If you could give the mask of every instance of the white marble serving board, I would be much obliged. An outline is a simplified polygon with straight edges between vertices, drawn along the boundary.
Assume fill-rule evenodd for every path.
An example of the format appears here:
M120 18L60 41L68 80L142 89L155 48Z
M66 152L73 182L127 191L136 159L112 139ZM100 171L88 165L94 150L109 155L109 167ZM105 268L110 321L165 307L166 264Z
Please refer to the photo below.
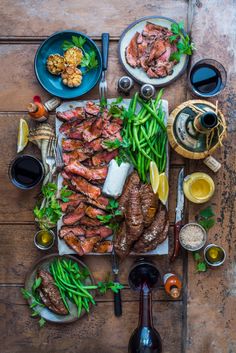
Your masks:
M61 104L56 110L56 112L61 112L72 109L79 106L84 106L87 101L66 101ZM168 236L165 241L159 245L158 245L156 249L146 253L140 254L139 255L168 255ZM58 251L60 255L69 254L75 254L76 252L71 249L65 242L65 241L58 236ZM55 123L56 134L58 137L59 144L64 136L58 131L62 123L57 117ZM168 114L168 100L162 100L162 106L165 113L165 123L167 126ZM169 153L168 142L167 144L167 158L166 175L169 176ZM62 187L63 178L59 174L58 179L58 190ZM128 107L131 99L125 99L121 102L124 106ZM57 224L57 231L58 233L63 224L61 218ZM92 253L86 255L105 255L107 254ZM116 100L115 98L113 99L108 99L108 104ZM91 100L95 103L99 103L99 100ZM133 252L131 255L135 255Z

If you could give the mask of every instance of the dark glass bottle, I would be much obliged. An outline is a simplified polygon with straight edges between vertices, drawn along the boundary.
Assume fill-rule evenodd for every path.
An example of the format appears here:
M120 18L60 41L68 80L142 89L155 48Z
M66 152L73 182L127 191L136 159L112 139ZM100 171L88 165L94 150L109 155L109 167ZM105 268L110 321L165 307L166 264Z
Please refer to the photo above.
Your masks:
M140 290L140 299L139 318L139 322L138 326L134 331L131 336L129 343L128 350L129 353L162 353L162 348L161 339L159 334L156 330L153 325L152 312L152 303L151 290L147 284L144 282Z

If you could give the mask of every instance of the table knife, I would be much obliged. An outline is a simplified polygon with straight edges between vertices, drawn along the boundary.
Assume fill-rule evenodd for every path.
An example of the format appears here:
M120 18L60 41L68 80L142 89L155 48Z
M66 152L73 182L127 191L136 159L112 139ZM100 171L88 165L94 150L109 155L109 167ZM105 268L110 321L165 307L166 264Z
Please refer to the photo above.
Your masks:
M109 43L109 33L102 33L102 39L101 37L102 43L102 72L101 79L99 85L99 89L100 101L102 102L103 106L106 106L107 100L107 89L106 72L108 67L108 63Z
M177 197L176 215L175 219L174 232L174 248L173 253L170 259L171 262L174 262L178 255L180 250L179 235L180 230L181 230L183 218L184 204L183 182L184 180L184 168L182 168L179 173L178 178Z
M115 252L114 248L113 248L111 256L112 260L112 269L114 280L115 283L119 283L118 275L119 273L119 265L117 256ZM120 317L122 314L122 310L121 293L119 289L117 293L114 293L114 312L116 317Z

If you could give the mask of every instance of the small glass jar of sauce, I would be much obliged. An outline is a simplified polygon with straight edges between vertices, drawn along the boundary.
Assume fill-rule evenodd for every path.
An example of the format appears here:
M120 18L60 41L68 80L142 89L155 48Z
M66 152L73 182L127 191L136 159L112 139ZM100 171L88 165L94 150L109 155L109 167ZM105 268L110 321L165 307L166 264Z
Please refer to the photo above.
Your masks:
M35 234L34 241L35 246L41 250L46 250L50 249L53 245L55 241L55 233L51 230L40 230Z
M209 266L216 267L220 266L225 262L226 256L225 250L221 247L215 244L209 244L204 250L204 258L206 262Z

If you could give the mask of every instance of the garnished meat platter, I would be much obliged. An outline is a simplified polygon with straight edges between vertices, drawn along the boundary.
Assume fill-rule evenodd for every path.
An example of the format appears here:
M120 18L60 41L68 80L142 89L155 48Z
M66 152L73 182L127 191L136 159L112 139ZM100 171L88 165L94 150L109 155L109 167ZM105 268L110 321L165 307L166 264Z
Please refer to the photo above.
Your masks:
M76 181L79 181L79 185L71 181L74 170L66 168L58 175L58 189L67 184L73 191L73 186L79 187L79 193L75 198L71 197L71 204L77 211L68 215L68 208L57 224L58 240L58 250L60 255L77 253L81 256L85 254L92 255L103 255L111 253L111 245L113 232L109 232L107 228L97 224L98 220L97 215L103 215L107 206L103 207L109 199L98 190L101 189L100 180L104 167L97 169L92 167L93 172L96 169L97 174L91 175L92 181L92 188L88 193L85 189L89 184L85 182L86 176L82 179L80 172L76 177ZM74 110L87 109L89 113L83 120L84 127L86 131L86 121L93 119L92 112L92 104L99 105L99 100L91 101L71 101L65 102L57 108L56 112L57 116L56 121L56 132L59 146L73 155L74 151L70 151L70 145L68 147L68 141L72 144L79 143L79 137L72 134L70 140L63 132L67 127L67 120L62 121L59 117ZM74 157L81 161L74 165L70 162L70 168L77 168L84 173L89 173L90 163L82 161L87 157L82 154ZM93 248L93 244L86 244L86 250L80 253L76 244L77 240L76 236L86 240L93 239L100 235L101 243L99 239ZM168 254L168 237L153 250L146 253L148 255L164 255ZM168 102L162 99L162 108L165 115L164 122L167 126L168 112ZM116 157L110 152L104 155L104 151L95 153L97 157L101 153L105 161L109 157L106 164L109 165L109 159ZM123 99L122 104L127 109L131 99ZM165 172L168 177L169 164L168 161L168 143L167 146L167 163ZM85 214L81 205L84 203L90 206L86 208ZM117 100L115 99L108 99L108 105ZM69 232L71 224L75 236ZM83 228L89 230L89 234L83 232ZM97 234L98 227L102 232ZM68 237L70 237L70 241L68 244ZM90 156L90 160L95 161ZM86 199L80 200L81 197ZM99 141L98 137L95 141ZM65 120L68 117L64 116ZM79 133L77 128L76 133ZM108 249L104 250L105 246ZM82 195L80 194L82 188Z

